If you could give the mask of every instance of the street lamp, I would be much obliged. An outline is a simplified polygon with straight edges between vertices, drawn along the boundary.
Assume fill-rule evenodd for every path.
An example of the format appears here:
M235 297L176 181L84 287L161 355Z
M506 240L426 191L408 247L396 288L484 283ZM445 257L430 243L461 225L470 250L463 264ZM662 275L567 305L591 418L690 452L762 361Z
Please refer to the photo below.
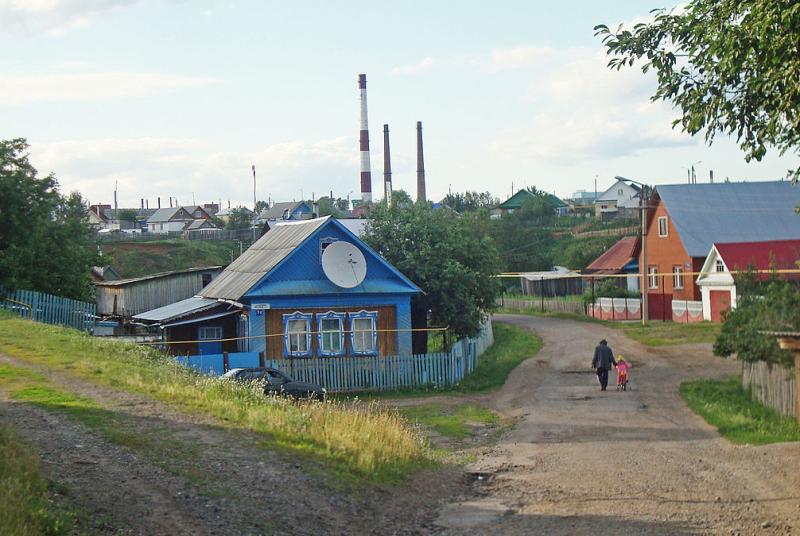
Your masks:
M617 178L640 186L640 201L641 215L640 228L642 253L640 271L641 269L641 282L640 286L641 302L641 314L642 326L647 323L649 315L648 306L647 263L646 218L647 220L648 191L651 187L643 183L622 177Z

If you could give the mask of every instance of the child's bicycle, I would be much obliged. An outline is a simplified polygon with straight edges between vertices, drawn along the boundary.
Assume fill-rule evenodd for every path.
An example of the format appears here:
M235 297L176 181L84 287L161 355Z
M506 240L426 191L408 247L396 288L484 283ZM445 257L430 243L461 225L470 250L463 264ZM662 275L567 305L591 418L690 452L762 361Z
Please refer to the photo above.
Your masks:
M617 382L616 390L627 391L628 381L627 373L618 371Z

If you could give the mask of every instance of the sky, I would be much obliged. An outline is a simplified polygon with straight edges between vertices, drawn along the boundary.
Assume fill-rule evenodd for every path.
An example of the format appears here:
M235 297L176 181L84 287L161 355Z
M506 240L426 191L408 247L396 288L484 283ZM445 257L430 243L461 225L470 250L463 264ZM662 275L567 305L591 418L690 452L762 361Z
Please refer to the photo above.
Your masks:
M651 184L686 183L687 169L694 164L699 181L707 181L711 168L717 180L777 180L797 163L772 151L762 162L746 163L734 140L718 137L712 146L670 127L678 113L667 104L650 102L656 81L636 68L611 72L600 39L594 36L594 25L645 20L653 6L640 0L551 2L523 0L445 2L441 0L390 2L344 1L0 0L0 139L27 138L33 165L43 174L54 172L64 192L79 190L91 203L112 203L116 183L120 206L139 206L141 198L166 206L171 196L183 205L216 202L253 205L252 164L257 168L257 199L287 201L329 195L359 198L359 72L367 75L374 198L383 197L382 125L390 125L394 188L416 193L416 121L423 122L428 199L438 200L450 191L488 191L502 199L521 187L534 186L567 198L578 190L606 190L617 174Z

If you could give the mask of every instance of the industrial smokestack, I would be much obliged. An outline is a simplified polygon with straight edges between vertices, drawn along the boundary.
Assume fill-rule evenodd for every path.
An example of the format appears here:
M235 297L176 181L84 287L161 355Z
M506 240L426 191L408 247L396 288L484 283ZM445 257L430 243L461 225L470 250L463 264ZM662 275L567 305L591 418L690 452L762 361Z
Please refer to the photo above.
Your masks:
M391 206L392 187L391 176L390 144L389 141L389 131L388 124L384 124L383 128L384 140L384 196L387 206Z
M358 85L360 96L360 147L361 167L360 176L362 203L370 203L372 200L371 185L371 173L369 147L368 118L367 105L366 78L366 74L359 74L358 79Z
M426 190L424 164L423 146L422 133L422 122L418 120L417 125L417 202L426 202Z
M710 183L714 184L714 174L713 169L710 169L709 172Z
M140 208L143 209L144 209L144 198L140 198Z
M160 195L157 199L157 208L161 209L160 197Z

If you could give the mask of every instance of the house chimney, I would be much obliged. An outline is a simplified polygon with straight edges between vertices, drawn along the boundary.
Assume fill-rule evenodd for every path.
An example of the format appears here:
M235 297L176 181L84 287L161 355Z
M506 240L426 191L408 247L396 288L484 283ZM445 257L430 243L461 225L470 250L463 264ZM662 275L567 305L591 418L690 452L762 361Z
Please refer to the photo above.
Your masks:
M384 124L383 128L384 140L384 196L387 206L391 206L392 189L391 172L390 147L389 138L389 129L388 124Z
M362 201L364 204L372 202L371 183L371 173L369 147L368 118L367 105L366 78L366 74L359 74L358 79L358 85L360 97L360 134L359 138L361 167L360 165L360 181Z
M417 125L417 202L426 202L426 190L424 164L423 148L422 133L422 122L418 120Z
M160 199L160 195L157 199L157 208L159 209L161 208Z

